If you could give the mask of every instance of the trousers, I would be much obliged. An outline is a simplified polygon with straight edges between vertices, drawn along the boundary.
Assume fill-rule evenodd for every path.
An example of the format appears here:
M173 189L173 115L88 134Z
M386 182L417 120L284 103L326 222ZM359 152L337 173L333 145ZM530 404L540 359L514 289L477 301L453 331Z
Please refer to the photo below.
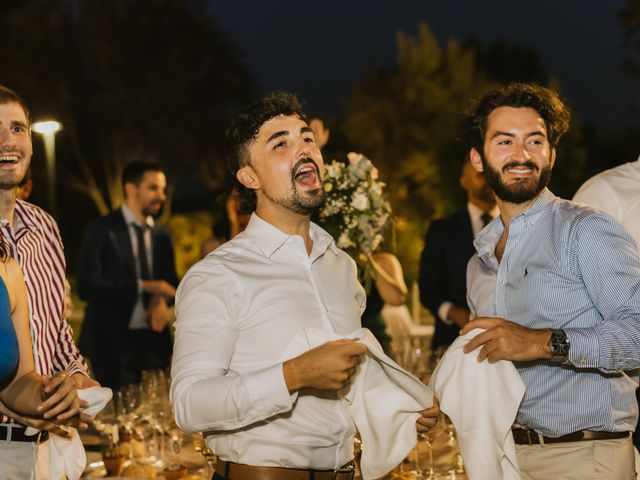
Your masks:
M522 480L547 480L551 479L574 480L632 480L636 478L634 454L631 436L620 439L594 440L542 445L516 445L516 452Z

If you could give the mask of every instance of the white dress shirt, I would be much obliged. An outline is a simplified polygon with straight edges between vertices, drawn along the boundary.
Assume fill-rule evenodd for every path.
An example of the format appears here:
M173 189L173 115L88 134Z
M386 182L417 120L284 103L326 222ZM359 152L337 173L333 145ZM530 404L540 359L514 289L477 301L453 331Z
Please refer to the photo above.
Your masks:
M363 480L367 480L381 478L403 461L413 448L417 442L416 423L422 410L429 408L433 405L433 393L430 388L401 367L384 353L380 344L372 333L367 328L361 328L346 336L365 344L368 349L349 384L338 392L338 397L347 404L350 413L358 429L362 443L367 448L363 448L360 466ZM305 328L296 335L283 355L284 359L293 358L328 341L346 338L329 331Z
M358 282L355 262L336 246L331 236L315 224L310 225L310 234L313 244L311 255L307 254L303 239L297 235L290 236L253 214L245 231L220 247L192 267L180 284L176 298L176 330L172 368L171 398L177 423L186 432L204 431L208 445L221 459L250 465L324 469L342 466L353 458L353 439L355 428L346 405L334 393L301 391L289 395L282 371L282 355L296 334L305 326L346 335L360 327L360 317L365 305L365 292Z
M126 205L122 205L121 209L126 225L127 223L131 243L133 256L137 278L140 279L140 270L137 235L135 225L142 227L143 225L139 223L135 215ZM149 329L149 325L144 317L145 311L142 294L143 293L141 280L139 279L138 298L134 306L128 328L137 330L142 329ZM145 220L145 229L143 234L147 256L147 264L151 273L153 270L153 263L151 229L154 225L154 219L149 215Z
M634 239L636 243L640 248L640 157L634 162L626 163L600 173L585 182L574 196L573 201L597 208L606 212L624 226Z

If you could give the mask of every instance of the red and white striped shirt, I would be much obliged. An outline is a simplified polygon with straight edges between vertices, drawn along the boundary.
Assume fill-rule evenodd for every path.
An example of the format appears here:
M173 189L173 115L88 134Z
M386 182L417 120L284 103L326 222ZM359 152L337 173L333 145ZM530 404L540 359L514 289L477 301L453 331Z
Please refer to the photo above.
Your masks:
M33 345L35 369L38 373L49 376L58 371L67 371L70 375L79 372L87 373L83 359L73 340L72 331L64 316L66 263L61 239L56 222L47 212L32 204L17 199L15 211L15 225L11 226L6 219L0 219L0 235L9 246L12 257L18 261L24 274L29 300L31 338ZM0 416L0 422L7 422L9 418Z

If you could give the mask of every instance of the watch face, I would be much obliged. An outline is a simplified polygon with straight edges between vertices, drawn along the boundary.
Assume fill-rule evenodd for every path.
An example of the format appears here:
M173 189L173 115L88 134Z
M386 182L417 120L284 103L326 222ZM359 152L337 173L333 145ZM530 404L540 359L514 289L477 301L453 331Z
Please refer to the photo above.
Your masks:
M569 345L566 333L562 330L553 330L552 333L550 343L550 349L554 357L557 356L564 356L568 355L569 351Z

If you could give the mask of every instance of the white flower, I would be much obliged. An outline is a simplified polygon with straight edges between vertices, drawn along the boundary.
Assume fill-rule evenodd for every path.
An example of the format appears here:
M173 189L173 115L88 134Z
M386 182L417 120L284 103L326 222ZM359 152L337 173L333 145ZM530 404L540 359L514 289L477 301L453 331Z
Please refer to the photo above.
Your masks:
M357 210L364 211L369 207L369 200L367 195L360 192L356 192L353 196L351 203L351 206Z
M383 194L384 183L377 180L378 172L369 159L358 153L350 152L348 156L349 163L334 161L325 166L324 188L326 193L326 203L319 215L323 226L336 238L338 247L347 250L354 258L361 254L370 255L378 249L383 239L382 232L389 222L391 209L388 201Z
M340 234L340 236L337 242L337 246L342 249L346 249L355 246L353 242L349 237L348 232L344 231Z
M378 234L376 234L373 239L371 247L372 249L372 251L376 251L380 245L383 239L382 235Z
M365 158L362 154L354 152L350 152L346 155L349 161L349 165L352 166L356 166L361 160Z

